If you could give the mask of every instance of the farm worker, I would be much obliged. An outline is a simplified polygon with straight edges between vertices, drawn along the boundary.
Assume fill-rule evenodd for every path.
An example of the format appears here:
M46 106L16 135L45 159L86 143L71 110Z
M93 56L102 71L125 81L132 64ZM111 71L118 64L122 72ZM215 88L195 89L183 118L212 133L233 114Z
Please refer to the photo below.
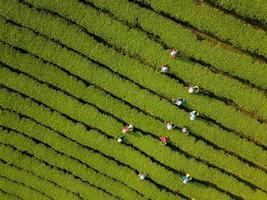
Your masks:
M172 103L176 104L178 106L183 106L181 105L185 104L186 101L183 99L178 97L178 98L172 100Z
M171 51L170 56L172 59L176 59L177 55L177 50L174 48L172 48Z
M165 122L166 127L168 130L172 130L175 126L171 123L169 122Z
M188 90L188 91L190 94L194 93L198 93L199 91L199 87L197 86L190 86Z
M140 172L138 175L138 177L142 180L144 180L146 178L146 174Z
M120 143L122 143L124 141L125 137L126 136L121 136L117 138L117 142Z
M133 131L133 127L130 123L129 125L125 125L123 128L122 132L125 134L129 133L129 132Z
M192 179L190 175L191 174L186 174L186 175L182 177L182 181L185 185L186 184Z
M164 146L165 145L168 143L169 139L168 137L162 136L161 138L160 136L160 140Z
M190 134L189 133L189 128L188 127L184 127L181 129L182 133L184 133L186 135Z
M170 71L169 67L165 64L163 65L162 65L160 69L161 73L165 73L165 74L170 72Z
M192 111L188 114L190 115L190 120L193 120L191 121L195 120L195 118L200 114L196 111Z

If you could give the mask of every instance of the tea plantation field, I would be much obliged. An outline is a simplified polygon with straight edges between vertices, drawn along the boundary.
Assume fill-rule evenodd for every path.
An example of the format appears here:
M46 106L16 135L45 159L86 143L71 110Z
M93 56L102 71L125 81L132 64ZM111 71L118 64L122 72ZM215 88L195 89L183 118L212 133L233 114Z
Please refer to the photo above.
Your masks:
M24 199L29 200L58 199L62 200L83 199L99 200L118 199L137 200L142 199L171 200L187 199L202 200L267 200L267 0L261 0L107 0L0 0L0 199ZM175 98L181 98L184 102L181 106L175 105ZM199 90L188 91L195 85ZM127 125L133 125L133 130L127 129Z

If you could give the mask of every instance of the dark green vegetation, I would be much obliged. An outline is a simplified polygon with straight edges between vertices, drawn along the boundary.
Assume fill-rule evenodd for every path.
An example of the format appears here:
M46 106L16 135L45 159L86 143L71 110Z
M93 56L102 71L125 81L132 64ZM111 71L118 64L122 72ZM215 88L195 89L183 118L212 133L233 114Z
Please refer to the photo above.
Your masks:
M249 6L252 1L241 1L235 0L228 4L224 1L206 0L109 0L0 0L0 148L0 199L163 199L210 199L215 200L234 199L267 200L267 39L266 24L267 20L264 0L259 1L253 6ZM121 135L122 128L126 123L134 125L134 132L129 134L123 144L116 143L116 138ZM172 104L171 99L181 96L187 100L186 106L179 108ZM165 63L171 66L171 74L160 74L157 69ZM188 94L189 85L198 85L202 90L197 94ZM189 184L184 185L180 178L189 172L193 179ZM170 59L170 50L173 46L180 52L176 60ZM168 132L163 121L173 122L178 128ZM200 115L195 121L190 121L189 112L193 110L199 111ZM170 142L165 147L158 140L162 136L169 136ZM185 126L190 127L190 135L183 135L179 129ZM139 171L148 173L148 177L142 181L137 176Z

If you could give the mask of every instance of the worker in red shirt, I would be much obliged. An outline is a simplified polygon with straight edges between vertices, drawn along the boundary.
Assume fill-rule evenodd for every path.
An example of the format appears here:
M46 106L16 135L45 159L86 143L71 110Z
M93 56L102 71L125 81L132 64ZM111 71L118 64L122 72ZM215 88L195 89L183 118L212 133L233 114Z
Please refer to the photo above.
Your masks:
M160 136L160 140L164 146L165 145L168 143L169 139L168 137L162 136L161 138Z
M126 134L132 131L133 131L133 127L130 123L129 125L125 125L122 130L123 133Z

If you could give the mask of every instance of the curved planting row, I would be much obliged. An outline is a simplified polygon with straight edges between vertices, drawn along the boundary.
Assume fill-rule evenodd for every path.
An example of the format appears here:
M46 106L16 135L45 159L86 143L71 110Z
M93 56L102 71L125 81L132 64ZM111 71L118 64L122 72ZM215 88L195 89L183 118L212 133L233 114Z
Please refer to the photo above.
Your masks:
M74 151L72 147L71 151L70 148L64 152L64 148L58 145L71 145L74 147L78 147L76 143L70 142L61 136L58 136L62 144L59 144L55 138L56 134L52 132L52 137L51 132L47 131L43 128L41 128L35 124L31 121L27 121L23 118L25 121L18 121L17 117L12 114L5 112L5 117L15 120L13 124L9 122L9 123L3 120L2 125L9 128L16 129L21 134L31 138L34 140L41 141L45 144L51 145L55 148L58 149L64 153L68 153L72 156L68 156L75 161L77 169L80 169L78 173L76 169L76 171L71 168L65 169L63 170L68 170L73 172L77 175L78 174L82 179L84 183L91 183L95 185L102 190L108 191L119 199L125 198L129 198L129 195L142 199L141 195L138 195L133 191L123 184L119 183L107 176L92 168L87 164L83 164L87 166L79 166L76 161L83 163L78 158L80 157L73 153ZM77 148L77 152L79 150L85 154L86 154L86 151ZM54 143L50 142L53 138ZM48 138L43 139L46 135ZM14 123L20 124L18 125ZM21 124L24 123L26 124Z
M58 70L53 66L35 61L32 57L28 57L26 61L22 55L14 54L9 55L10 60L4 59L2 56L2 60L15 68L31 74L41 80L47 81L53 85L80 95L83 93L77 91L86 91L86 95L78 96L93 103L100 106L105 110L115 114L126 121L130 121L138 127L140 125L140 129L152 132L157 132L158 136L165 134L165 127L163 127L163 121L156 118L150 118L140 114L141 110L136 110L123 104L125 102L119 102L112 98L109 94L104 94L107 92L100 91L96 88L86 86L91 83L83 81L76 82L75 78L71 75L66 73L61 70ZM214 159L210 160L209 166L213 166L211 163L218 164L237 174L241 173L243 177L254 174L252 177L248 177L247 181L255 180L252 182L257 182L264 174L257 176L255 176L256 169L250 169L253 171L240 171L240 167L244 169L246 167L229 157L225 157L224 153L217 152L213 154L212 149L208 148L205 143L194 144L194 138L177 135L176 137L173 137L173 133L167 135L169 135L176 146L185 150L198 156L203 158L212 156ZM105 76L105 80L106 84L116 83L112 77L115 75L110 74L110 77ZM102 77L98 79L101 83L104 74L100 73L101 74L91 74L91 76L98 77ZM235 171L227 166L227 163L233 163L234 162L236 167ZM14 58L20 61L19 66L15 66ZM126 88L124 89L129 89L135 94L134 88ZM128 116L128 112L135 116L134 117ZM185 143L181 141L182 138L188 142ZM123 85L121 82L114 85ZM117 106L110 106L110 104L119 105ZM147 127L147 123L153 125ZM89 71L98 71L96 69ZM221 161L219 156L219 155L221 156Z
M105 102L109 102L107 106L104 105L105 110L111 110L108 108L112 102L113 104L112 99L106 99L105 101L105 96L96 90L92 90L91 92L85 88L80 84L79 83L79 87L71 89L73 87L68 87L72 92L78 91L84 89L84 91L88 91L85 93L88 94L86 98L86 96L80 96L80 98L87 99L89 98L89 100L94 101L94 103L99 104L97 101L101 102L101 100ZM130 113L134 114L134 112L129 110L129 107L128 110L125 106L121 105L119 105L117 106L121 109L117 109L123 111L120 113ZM141 121L146 124L151 123L146 120L143 116L138 116L137 111L135 117L135 118L139 119L139 123ZM69 82L70 85L75 85L72 80L67 80L68 78L64 81L66 82ZM139 126L138 122L131 119L128 120L131 120L137 126ZM116 106L111 106L115 108L114 109L113 111L112 109L111 112L114 111L114 113L117 113L116 110ZM44 76L49 76L55 73L51 73L50 75L43 73ZM119 117L123 117L125 120L125 116L122 116L119 112ZM158 133L160 137L161 132L164 132L158 130ZM59 86L62 86L63 89L65 86L59 83ZM250 174L252 173L245 172L244 174L246 177L246 174ZM92 99L93 95L94 96L97 96L98 98L95 97ZM156 126L156 123L153 123L152 121L153 125ZM172 139L174 140L172 141L180 141L178 140ZM212 166L211 162L209 165L210 166ZM158 129L154 129L155 132ZM61 79L63 78L61 74ZM92 98L91 96L90 98L90 94L92 95ZM160 124L157 126L160 127ZM116 100L114 103L116 104ZM261 177L262 175L258 176ZM192 140L191 144L193 142ZM248 181L250 179L249 177ZM103 107L103 102L102 105ZM254 175L255 177L255 172ZM124 108L126 109L122 109ZM141 126L140 128L142 128ZM100 104L101 106L101 103ZM152 130L153 132L153 129Z
M205 131L206 130L208 131L201 134L203 135L204 134L209 135L209 133L219 132L218 131L218 129L214 129L214 127L206 126L204 127L198 125L201 125L197 123L195 127L194 124L196 123L190 123L188 119L188 122L184 121L178 121L177 124L186 125L186 124L192 126L193 130L200 131L198 132L203 132L203 127ZM243 149L241 148L243 145L244 149L244 153L248 155L248 153L255 152L253 151L248 152L247 150L248 148L251 150L256 147L254 147L248 144L245 147L244 145L244 141L242 141L243 144L241 145L241 141L237 143L236 144L237 140L232 137L228 142L226 146L230 147L234 147L233 146L229 146L231 141L232 143L232 145L237 145L237 148L233 148L237 150L237 151L241 151ZM54 60L58 63L58 62L62 62L59 64L65 63L62 65L67 66L75 66L75 65L68 63L73 59L78 56L74 56L70 54L71 55L66 56L66 59L60 59L60 57L49 57L49 59ZM176 117L174 116L170 118L170 115L169 117L165 115L165 119L167 119L170 121L177 121ZM221 144L224 144L221 140L218 134L216 137L212 137L214 141L215 140L220 141ZM66 55L67 51L64 51L64 49L55 48L58 49L54 52L63 51L65 52L61 55ZM35 53L37 50L38 54L42 52L43 52L38 46L37 49L35 47ZM265 163L263 159L257 157L256 159L258 159L260 163L261 162ZM87 66L86 65L84 62L76 62L79 63L80 66L83 65ZM158 107L153 107L152 105L151 109L155 109ZM29 40L27 43L27 44L31 44ZM68 58L73 58L69 60L65 60ZM255 157L253 156L256 154L252 153L252 157ZM32 38L34 37L30 37L30 40L34 39ZM84 69L83 71L80 71L80 73L83 73ZM47 45L41 45L44 47ZM227 136L229 139L230 135L228 134L229 136ZM40 41L37 43L41 44ZM258 154L261 155L265 155L263 154ZM23 37L24 39L27 37ZM51 54L49 55L53 55L55 54ZM252 159L254 160L256 158ZM56 58L57 60L54 59ZM124 95L125 96L126 92Z
M225 180L224 181L223 183L227 183L228 179L230 180L232 178L228 177L227 179L220 178L218 177L217 179L217 176L215 172L217 170L213 170L209 169L209 175L212 177L209 177L209 180L211 180L216 183L219 183L219 185L222 185L221 181ZM39 92L35 91L34 92L33 88L31 92L27 91L27 94L28 93L32 93L30 96L34 95L36 97L34 98L40 99L44 98L42 94L45 93L45 92L41 90ZM75 112L76 110L75 114L80 118L80 121L82 121L86 120L85 116L83 117L82 118L82 113L80 112L78 107L76 105ZM95 114L92 109L86 110L90 107L88 107L84 105L82 110L84 111L87 110L87 113L91 113L93 117L94 116L97 115L97 111ZM185 163L182 165L188 165L185 167L190 168L197 168L197 167L196 165L195 167L193 162L186 164L186 160ZM74 103L68 102L67 98L65 96L66 99L64 101L69 107L73 107L70 105ZM20 88L20 90L22 90L25 92L24 90L28 90L26 85L23 84L24 88ZM6 79L4 82L9 85L10 83L12 86L12 83ZM227 184L226 186L225 184L221 187L225 187L230 190L233 188L229 188ZM110 118L106 120L110 123L112 122L111 118ZM201 174L203 174L203 172L198 175L197 174L195 171L195 177L199 176ZM172 187L167 181L165 184L169 185L168 187L172 188ZM55 102L48 103L54 105L55 105L56 102L58 102L54 100ZM180 164L182 164L182 156L179 160ZM20 80L22 81L19 81L22 87L22 85L23 81L24 83L23 79ZM62 105L57 105L58 108L61 109ZM40 85L36 83L31 85L32 87L35 85ZM59 99L63 100L64 99L64 96L59 96L62 97ZM241 188L240 189L242 188L241 184L235 183L235 185L240 185ZM28 80L27 79L27 83L29 83L32 81ZM198 164L199 168L201 166L199 162ZM8 77L7 73L4 77ZM241 193L239 192L241 191L237 192L235 193L237 194ZM169 166L170 165L172 161L170 160ZM153 145L146 145L149 146L155 146ZM14 76L12 80L14 80L15 77ZM19 87L21 87L20 86L16 86L16 88ZM100 117L103 119L104 117L105 116ZM248 188L244 190L247 190L248 192ZM22 76L18 76L20 77L22 78ZM171 153L170 151L169 156ZM153 171L153 169L150 170ZM246 194L249 195L249 194L250 193ZM39 88L40 89L41 89L41 87ZM165 157L167 156L162 156Z
M158 12L162 12L167 13L176 18L188 23L193 26L200 30L216 36L221 39L227 41L236 46L248 51L259 54L263 56L265 61L267 57L267 46L265 45L267 41L267 37L266 32L251 25L247 24L242 21L237 19L232 16L226 14L218 9L211 7L205 3L201 5L197 5L195 0L178 0L180 1L171 0L167 2L162 0L158 1L154 0L145 0L150 6ZM135 0L138 2L139 0Z
M45 200L50 199L39 192L23 184L10 179L0 175L0 185L1 189L12 196L14 196L18 197L22 199L36 199ZM1 142L0 145L1 146L2 146Z
M248 91L244 91L237 94L236 93L235 91L239 91L241 87L242 89L243 87L244 86L239 84L240 87L236 87L231 93L230 97L232 97L234 94L236 99L236 97L247 105L248 106L252 108L252 106L255 104L248 103L245 99L249 98L248 95ZM259 107L264 108L265 100L266 99L264 95L260 94L255 94L258 92L254 91L253 93L254 97L255 98L259 101L257 101L258 108L260 104L261 106ZM227 84L226 82L228 81L225 81L221 83L215 87L215 86L211 84L210 85L217 90L223 91L224 94L225 92L226 91L222 89L220 85L222 85L222 84L226 85ZM199 81L200 77L196 77L191 75L188 79L190 81L192 78L193 77ZM229 88L233 87L233 84L230 82ZM261 109L257 109L259 110L259 112L263 113L265 112ZM185 75L189 73L185 73L186 71L181 75ZM254 130L256 128L259 126L254 126ZM244 128L243 130L247 131L245 130L248 130ZM261 98L261 103L259 102L260 100ZM221 116L219 113L218 116ZM245 124L249 124L251 123L247 123ZM124 37L127 38L128 40L128 37ZM244 96L243 97L243 98L240 97ZM232 121L234 120L229 120ZM244 126L239 126L242 127ZM216 80L218 80L217 78ZM255 108L254 106L253 108ZM229 113L228 111L227 113ZM257 95L257 98L256 97Z
M9 163L11 163L24 169L29 170L37 174L39 174L47 179L51 180L55 180L57 182L62 185L62 187L68 188L74 192L77 192L84 197L84 193L89 191L86 189L92 187L80 181L82 180L78 176L74 176L70 173L66 173L66 170L64 170L58 167L56 167L28 153L27 156L25 153L18 150L11 146L9 146L1 149L3 153L0 158L5 160ZM85 198L90 198L87 194ZM19 159L17 158L23 158L23 160ZM135 195L132 193L128 193L133 195ZM10 158L10 155L14 155L12 156Z
M37 158L46 156L46 159L55 160L59 160L59 158L63 159L62 156L54 155L56 157L51 157L52 154L51 149L49 149L42 144L37 144L33 141L27 138L23 137L23 135L19 133L15 133L14 131L11 131L7 134L1 133L0 143L9 146L13 147L23 152L27 152L27 153L36 155ZM87 185L86 188L86 193L85 191L85 187L83 193L81 190L81 196L84 198L89 199L93 199L94 196L98 196L99 198L116 199L108 193L93 186ZM33 151L32 147L36 148ZM32 146L26 146L30 144ZM31 199L32 197L30 198L25 198L27 199ZM46 153L46 155L44 154L42 153ZM65 161L67 161L66 158Z
M124 151L124 154L131 155L132 159L136 157L136 154L130 153L129 148L125 150L125 148L123 151L123 147L116 143L114 144L115 139L110 137L111 136L107 137L108 135L101 133L97 131L86 131L85 130L85 135L81 128L85 128L81 126L82 127L75 128L80 131L79 132L83 133L83 135L77 135L74 137L78 138L79 142L71 141L73 142L67 142L68 146L71 145L79 149L79 152L74 153L74 151L70 153L69 152L67 153L72 155L70 156L74 156L79 157L80 161L80 162L87 163L89 160L84 157L78 156L74 154L83 153L85 156L89 154L84 150L92 149L90 148L93 147L92 151L97 152L95 153L100 153L99 149L107 154L109 154L113 155L117 150L119 153L119 157L122 157ZM124 191L123 189L125 188L117 188L117 190L122 190L125 194L130 191ZM101 155L110 159L112 158L112 157L105 155L102 152ZM54 132L56 132L55 131L51 129L50 131L44 131L46 132L50 134ZM67 138L63 139L62 139L60 135L60 139L64 141L66 143ZM25 116L22 117L28 120L30 119ZM45 142L50 144L52 142L50 141L45 141ZM117 185L111 186L115 188L119 186ZM20 129L25 129L24 127L20 127ZM56 148L59 148L54 145L56 144L52 145ZM40 130L40 127L38 127L37 130ZM131 169L134 169L129 166L127 166ZM43 133L45 132L43 131L39 134ZM57 132L57 133L62 135L61 133ZM124 164L120 163L118 164L122 165ZM132 193L128 193L129 196ZM130 196L126 197L130 199ZM84 143L87 145L89 146L85 146ZM134 178L137 179L137 176ZM52 139L51 137L48 139ZM109 188L110 186L106 187ZM70 123L69 120L68 123ZM126 198L125 195L124 198ZM137 198L140 199L140 197Z
M18 196L11 194L7 193L7 192L2 190L1 188L0 191L0 198L3 200L21 200L23 199Z
M234 12L234 16L236 14L243 19L247 20L250 22L251 21L257 25L263 26L266 31L267 25L267 1L263 0L252 1L248 0L234 0L230 1L216 0L205 0L208 2L221 7L227 10L231 13Z
M267 171L266 161L267 139L262 133L266 131L265 114L266 101L265 89L237 76L223 75L224 70L218 70L214 67L191 56L187 58L191 61L180 58L170 61L167 49L171 46L168 37L162 29L151 26L142 17L142 23L149 31L141 27L135 14L124 17L117 3L123 1L111 2L112 7L83 0L77 1L71 0L63 4L58 1L21 1L13 0L9 2L2 1L0 24L0 47L2 51L0 57L0 146L1 150L0 159L1 177L12 183L36 192L44 198L51 199L58 196L61 191L65 197L70 193L70 199L93 199L94 197L112 199L195 199L263 199L267 198L267 183L265 179ZM140 16L150 16L162 17L168 22L177 21L172 16L157 12L150 7L140 8L145 5L136 0L137 4L125 3L134 13L140 9ZM121 134L121 127L128 122L134 125L134 132L128 135L122 144L116 141ZM233 92L225 92L212 85L221 79L226 88L229 81L232 85L229 90L242 88L243 94L238 94L236 98ZM198 95L189 95L187 89L188 85L201 83L200 74L205 78ZM155 71L161 63L171 64L171 73L166 76ZM178 108L172 104L172 99L180 95L190 101L186 105ZM24 199L29 192L19 195L11 190L1 186L1 193ZM194 121L189 121L189 112L193 110L201 111L201 115ZM181 180L182 176L189 172L193 178L189 185L184 185ZM177 128L169 132L165 129L164 121L172 121ZM168 136L171 140L164 147L159 140L161 136ZM189 126L190 135L183 135L180 131L182 126ZM145 180L140 181L137 175L140 171L148 174ZM256 97L258 102L246 103L244 97L249 98ZM182 22L182 31L193 27ZM186 67L192 67L194 74L188 74ZM159 31L165 40L156 35ZM56 179L61 174L64 180ZM204 65L209 70L203 71ZM13 176L15 171L19 176ZM212 82L208 78L217 80Z
M161 44L165 48L176 47L181 53L183 57L186 56L186 58L200 64L199 67L204 67L208 69L235 79L241 81L245 84L258 88L254 83L259 84L260 82L261 87L266 88L267 84L264 80L265 75L263 75L266 70L266 64L264 63L257 62L252 58L239 55L234 51L230 51L226 48L217 44L214 44L201 36L195 34L188 31L181 26L147 9L141 8L134 4L130 4L127 0L110 1L113 2L108 4L102 0L96 1L90 0L92 1L81 1L88 6L98 6L95 8L102 11L124 23L127 23L132 28L138 29L149 34L149 37L152 33L152 38ZM159 22L159 24L151 23L154 19ZM121 4L125 5L122 10ZM40 5L40 1L39 3L34 5ZM42 6L46 5L41 4Z
M257 136L261 134L263 132L259 130L263 128L262 126L253 126L253 132L255 132L258 128L259 132L258 134L257 132L253 134L257 134ZM225 117L226 121L228 118L229 117ZM242 124L242 125L246 124L248 126L248 122L247 124L245 123ZM249 123L249 126L251 126L251 123ZM168 91L164 90L166 94L166 92ZM239 125L241 127L242 127L240 123ZM177 92L172 92L175 93ZM247 132L249 132L248 130Z
M112 199L119 198L114 196L103 188L95 186L88 181L83 179L94 178L96 177L90 177L91 173L86 166L81 167L79 162L71 157L66 155L63 153L59 152L49 145L29 136L24 133L12 130L11 131L1 134L1 142L8 145L14 146L20 150L27 152L32 155L37 155L37 157L51 163L55 166L59 168L64 169L68 174L73 170L75 174L79 174L81 177L82 183L84 183L92 189L92 194L90 192L83 190L82 194L84 198L90 198L93 193L97 193L94 195L99 195L104 197L108 197ZM80 175L82 171L86 174L82 176ZM33 151L32 147L36 148ZM105 183L107 182L102 182Z
M69 17L76 20L89 30L99 34L112 44L121 48L128 50L146 60L149 64L155 68L166 62L173 66L172 72L181 77L189 84L197 84L217 95L219 99L226 97L230 100L231 99L246 110L256 112L264 121L266 118L264 110L266 106L266 97L263 93L244 85L237 81L226 77L220 74L208 73L206 69L201 69L198 65L189 63L182 60L171 61L167 52L162 49L159 44L155 44L146 37L147 36L134 30L129 31L129 27L126 27L122 24L102 15L99 13L94 13L94 10L84 6L81 4L73 2L69 7L77 8L80 14L79 16L73 15L77 12L65 10L62 4L57 5L55 0L51 7L55 9L60 5L58 10L62 10ZM43 32L47 35L51 35L44 27L40 27L36 24L32 24L29 20L25 20L27 25L31 23L30 26L39 31ZM54 33L53 32L51 37L58 39L66 43L65 37L63 41L62 36ZM253 96L255 98L255 102L248 103L246 99ZM81 34L74 33L78 39L87 33L82 32ZM225 87L232 88L232 90L226 90L220 86L225 84ZM75 49L81 48L79 44L71 44L71 46L75 45ZM266 83L265 78L261 79L257 78L257 79ZM96 19L100 20L101 23L95 23ZM43 20L49 16L42 16ZM267 73L260 73L258 77ZM51 16L51 20L56 19ZM130 36L133 40L128 40ZM29 16L34 14L30 12ZM86 17L86 20L80 18ZM65 20L61 20L63 24ZM252 76L256 76L254 72ZM84 52L84 49L79 51ZM205 77L205 82L202 81ZM145 43L146 48L143 47ZM56 26L54 30L57 30ZM68 30L70 27L66 27ZM83 11L83 16L81 13Z
M168 54L160 51L156 44L150 49L152 45L151 41L146 38L147 37L139 33L139 38L134 36L138 34L138 32L134 30L130 31L120 23L110 19L106 16L100 14L96 12L90 8L86 9L82 6L77 9L84 10L84 14L87 10L87 14L82 16L87 16L85 20L84 19L80 20L80 18L73 15L74 12L68 12L64 9L64 13L66 13L67 17L72 17L73 20L77 20L79 23L86 24L82 26L86 27L91 32L102 35L105 40L115 45L115 47L120 46L120 48L128 50L133 52L133 55L138 55L142 61L146 58L149 63L154 67L155 67L161 63L171 62L169 58L166 58ZM196 83L205 88L210 89L216 93L216 94L221 95L238 100L233 94L237 96L236 91L238 91L245 86L237 82L226 79L222 80L222 75L217 76L217 75L208 74L208 77L213 79L214 82L211 82L207 85L203 86L203 78L207 74L206 70L203 70L203 75L198 77L194 76L201 73L196 68L195 74L191 73L193 72L192 66L187 65L187 70L183 68L177 70L171 69L189 83ZM247 97L248 95L255 96L257 92L254 90L249 90L249 87L246 87L247 91L243 90L237 95L243 96L240 104L244 105L245 93ZM222 89L219 85L229 85L229 89L235 87L232 92L223 90L223 93L221 93ZM267 97L260 93L259 92L257 96L262 100L259 102L265 102ZM264 109L265 105L258 102L259 103L253 105L254 109L258 107L261 104ZM96 24L95 22L97 19L102 23ZM174 64L178 63L173 62L174 67L178 67ZM180 63L180 65L186 65L185 63ZM164 59L158 55L163 55ZM240 103L241 98L238 99L240 100L236 102ZM143 45L147 47L144 50ZM58 11L64 7L57 9ZM132 40L128 40L131 36ZM72 7L78 7L77 5ZM139 39L143 37L143 40ZM205 82L209 82L206 79ZM215 81L218 84L214 84ZM123 12L122 8L120 11ZM84 20L86 23L83 23Z
M92 107L88 104L83 106L85 108L79 108L77 100L72 100L68 97L58 91L54 91L53 93L58 94L56 98L63 100L65 98L64 102L66 103L63 105L59 105L59 102L55 101L55 95L53 102L46 102L55 106L63 112L65 109L65 112L71 112L76 111L71 115L76 115L76 120L77 118L82 122L93 123L97 126L102 129L104 128L110 131L114 130L114 133L117 134L121 128L122 124L117 122L110 117L99 113L99 111ZM146 166L144 167L148 172L149 170L150 178L157 180L158 183L165 186L173 191L177 189L177 182L182 174L180 171L180 175L176 174L173 172L168 171L168 179L163 178L167 171L167 169L162 167L155 163L151 163L148 159L143 157L141 164L140 161L141 157L129 161L128 157L126 158L117 155L116 160L122 160L128 164L126 165L136 166L135 169L138 170L142 164ZM187 160L184 156L180 156L179 162L174 167L178 169L184 166L187 168L196 168L194 161ZM143 136L143 138L139 138L140 141L147 141L147 146L161 146L158 140ZM160 156L157 152L154 151L150 152L165 159L167 158L169 159L168 164L172 163L173 166L174 164L171 159L165 156L168 155L173 155L172 151L168 149L165 149ZM212 194L213 192L216 196L216 191L212 188L204 187L200 188L196 186L189 188L197 193L201 193L199 190L213 190ZM221 179L215 179L216 176L221 175L215 170L209 170L209 177L213 174L213 178L215 182L221 181ZM205 166L203 164L203 168L198 168L202 171L199 172L195 170L196 178L201 176L203 174L202 170L205 170ZM123 151L109 152L112 153L119 153L124 155ZM42 98L39 93L39 97L36 97L37 94L36 91L34 97L38 99ZM101 127L106 123L110 124L107 128L107 126ZM85 113L91 113L91 116L86 116ZM73 105L77 104L75 110ZM92 121L96 118L100 120ZM69 110L72 106L73 111ZM237 184L239 185L244 187L243 184ZM182 184L180 180L178 184ZM218 188L216 185L212 187ZM219 188L218 189L220 191L224 191ZM211 191L207 192L211 195ZM21 81L20 84L21 84L25 81ZM202 180L202 184L207 185L203 182ZM201 192L206 195L206 192ZM26 89L26 85L24 85L25 90ZM41 90L38 92L45 92ZM26 80L30 82L30 79ZM7 80L4 82L7 84ZM21 89L25 92L24 89L20 88ZM71 102L65 102L69 100ZM140 148L143 145L139 145ZM225 179L226 183L228 179ZM247 186L246 189L250 189ZM232 178L229 177L230 181ZM199 163L200 167L202 165ZM68 105L68 107L65 106Z
M83 142L89 140L90 147L96 145L100 140L107 141L107 138L100 135L97 131L91 130L87 131L87 133L82 136L76 132L71 134L67 133L68 134L54 130L50 127L22 114L10 112L7 108L3 112L5 117L8 118L1 121L2 126L14 129L27 134L28 136L53 146L60 151L70 154L73 158L81 163L85 163L77 154L73 149L77 148L79 152L88 155L87 151L97 152L86 145L89 143ZM95 184L105 188L107 190L116 195L126 199L130 196L138 199L142 199L143 195L137 192L125 184L106 175L97 170L90 166L90 164L85 164L87 168L86 174L91 174L88 179ZM58 139L68 145L74 146L71 152L65 150L61 147L59 147ZM94 141L95 137L99 137L98 139ZM55 120L58 126L58 120ZM34 128L34 132L30 130ZM9 121L13 120L13 123ZM74 126L78 126L75 123ZM81 132L81 128L79 131ZM77 141L74 140L77 139Z
M26 129L23 127L17 127L9 132L7 137L14 137L12 142L16 141L16 137L20 138L21 141L25 140L32 141L33 146L44 146L45 155L49 157L49 155L55 155L56 158L52 161L47 158L45 159L39 155L38 158L50 163L54 166L63 169L68 172L73 172L77 177L77 175L81 178L82 184L97 188L100 193L104 191L104 195L116 197L117 199L128 198L131 194L135 197L141 198L137 194L137 196L124 186L110 179L105 177L101 174L95 172L81 161L76 158L80 156L74 154L82 153L85 155L89 154L77 147L77 143L76 145L63 139L60 137L54 137L50 135L51 133L43 131L39 132L40 128L35 130L33 125L31 126L32 130L31 132L28 128L27 132L22 132L18 130L14 131L16 129ZM92 197L90 193L86 194L85 190L81 190L80 193L83 198L88 198ZM43 136L42 133L46 133L48 137L42 140L43 141L39 140L40 137L44 138L44 134ZM13 126L9 123L5 122L4 126ZM5 115L11 118L9 114L5 113ZM2 136L4 137L3 141L6 141L6 136ZM63 152L63 154L56 150L58 149ZM60 144L59 142L58 139L62 139ZM66 151L66 146L63 145L67 145L68 149ZM13 145L16 143L7 143ZM29 153L34 153L28 150ZM46 190L50 188L45 187ZM50 141L54 138L53 142ZM23 142L27 144L31 143ZM26 150L25 148L20 150ZM76 155L74 159L73 155ZM66 155L70 154L71 156ZM76 149L76 151L72 149Z
M178 198L178 196L173 194L167 193L166 190L160 191L154 184L157 182L151 182L152 180L141 182L137 179L137 175L136 174L137 170L128 165L122 163L107 157L102 154L90 152L86 154L91 153L91 155L86 157L87 161L91 165L96 169L116 179L121 181L135 189L149 198L153 198L160 197L160 199ZM6 102L2 106L10 108L14 110L21 109L26 113L30 103L32 109L28 110L27 114L34 115L34 118L39 118L39 116L34 113L42 113L48 116L41 116L41 118L45 119L50 116L51 118L51 111L43 105L40 112L38 104L31 102L32 100L28 101L28 102L23 99L17 99L20 104L19 108L14 108L18 105L11 106L7 104L10 102ZM62 124L61 129L64 128L68 133L72 133L70 130L76 129L76 132L82 130L87 134L84 126L77 126L77 124L68 123L69 126L66 126L66 121L62 116L57 120L53 124ZM112 154L119 154L118 158L121 159L121 158L129 160L129 157L122 156L125 150L116 151L112 150L111 145L104 145L103 143L97 148L108 148L107 151ZM12 93L5 93L6 97L7 97L11 94L13 94L13 100L15 96L22 98L18 94ZM82 138L88 147L88 142L92 142L92 144L96 144L93 140L88 140ZM58 119L58 114L53 110L53 119L57 117ZM82 122L79 122L74 119L70 118L75 122L80 124ZM102 142L103 138L99 137L98 141ZM117 148L123 148L114 144L112 146L116 145L114 148L117 146ZM141 167L141 170L146 168L145 167ZM49 120L52 125L53 121ZM158 173L157 176L161 176ZM147 190L143 190L144 187ZM111 142L114 143L114 140ZM101 144L99 142L97 144Z
M6 177L10 179L34 188L44 194L51 199L55 198L59 199L62 198L75 199L79 199L79 197L68 192L67 193L65 189L55 186L53 183L45 181L42 177L35 176L34 174L17 168L11 165L4 162L0 161L0 171L1 169L0 175ZM0 126L0 132L1 135L6 132Z

